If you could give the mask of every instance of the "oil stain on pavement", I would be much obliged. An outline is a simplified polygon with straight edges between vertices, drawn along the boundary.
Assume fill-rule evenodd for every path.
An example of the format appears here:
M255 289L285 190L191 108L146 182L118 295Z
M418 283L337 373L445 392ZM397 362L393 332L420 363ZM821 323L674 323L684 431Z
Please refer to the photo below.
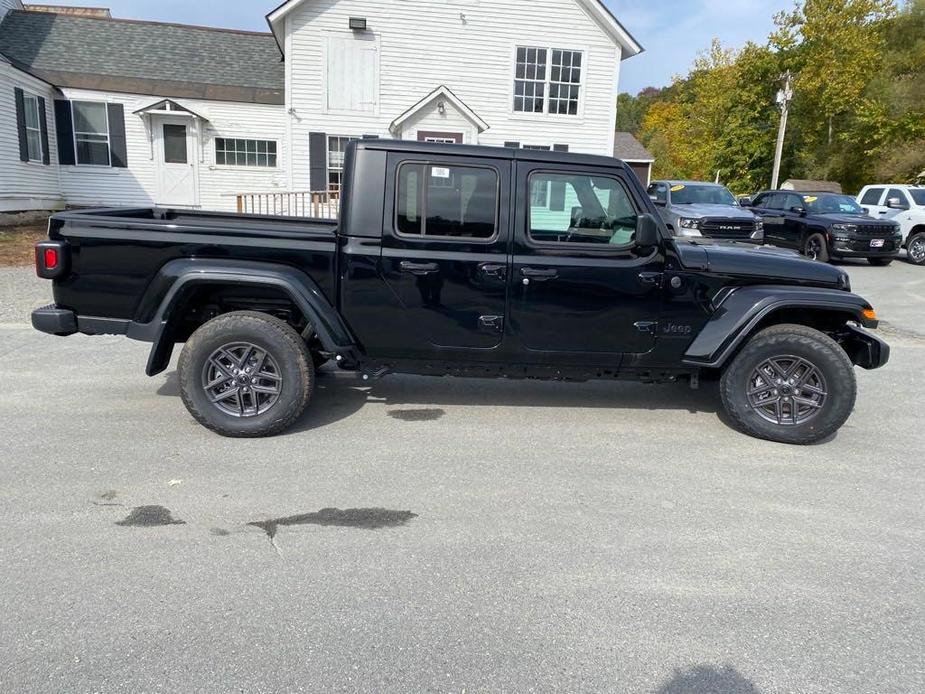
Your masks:
M345 509L327 508L316 512L303 514L263 521L252 522L247 524L262 529L272 542L280 526L313 525L346 527L372 530L405 525L409 520L416 518L417 514L407 511L400 511L378 508Z
M170 510L162 506L154 505L143 506L135 507L124 520L116 522L116 525L132 527L148 527L185 524L185 521L173 518Z
M412 422L427 421L434 421L440 419L446 414L443 409L435 408L429 408L427 409L418 409L392 410L388 412L389 416L395 419Z

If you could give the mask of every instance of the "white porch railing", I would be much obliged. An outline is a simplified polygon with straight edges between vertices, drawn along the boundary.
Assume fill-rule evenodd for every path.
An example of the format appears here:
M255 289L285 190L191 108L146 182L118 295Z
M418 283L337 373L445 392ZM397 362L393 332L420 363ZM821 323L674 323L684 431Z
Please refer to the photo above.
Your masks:
M273 192L241 193L235 194L237 211L241 213L331 219L337 220L339 212L339 195L335 193L308 191L297 191L293 192Z

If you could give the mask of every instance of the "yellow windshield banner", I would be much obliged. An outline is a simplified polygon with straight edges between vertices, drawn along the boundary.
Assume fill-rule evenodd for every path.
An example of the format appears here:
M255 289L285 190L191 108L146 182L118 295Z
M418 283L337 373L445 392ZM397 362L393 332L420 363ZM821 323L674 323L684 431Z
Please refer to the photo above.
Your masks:
M812 203L817 201L819 197L813 196L804 196L803 200L807 203Z
M678 184L671 187L671 192L677 192L683 190L686 186L682 184Z

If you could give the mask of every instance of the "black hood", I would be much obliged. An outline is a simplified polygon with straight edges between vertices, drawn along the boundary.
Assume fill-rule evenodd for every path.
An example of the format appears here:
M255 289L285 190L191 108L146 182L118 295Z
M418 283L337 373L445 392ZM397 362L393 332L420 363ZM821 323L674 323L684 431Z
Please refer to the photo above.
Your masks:
M809 215L807 219L815 221L833 223L862 225L876 225L881 222L864 214L834 213L829 214L821 214Z
M681 262L688 268L704 270L720 275L754 278L761 281L822 286L847 289L851 286L847 273L831 265L806 258L793 251L766 246L706 244L675 239Z

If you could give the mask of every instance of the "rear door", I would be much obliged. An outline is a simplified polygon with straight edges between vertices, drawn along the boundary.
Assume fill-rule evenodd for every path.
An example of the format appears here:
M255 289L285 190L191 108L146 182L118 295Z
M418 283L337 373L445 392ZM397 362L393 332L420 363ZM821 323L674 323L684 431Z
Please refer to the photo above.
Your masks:
M387 187L380 267L381 274L401 308L388 314L400 325L392 325L393 343L382 354L416 359L439 358L466 360L490 353L501 346L504 323L508 267L510 160L408 153L389 154L390 183Z
M753 211L761 216L764 224L765 236L767 243L780 246L784 244L784 229L785 221L783 211L785 194L773 192L761 195L756 201Z
M620 170L518 161L515 178L517 199L509 307L509 332L532 361L558 362L556 355L569 354L583 358L588 363L619 365L622 355L647 353L654 347L660 308L660 282L665 263L660 251L640 256L633 242L637 219L642 207L632 193L635 184Z

